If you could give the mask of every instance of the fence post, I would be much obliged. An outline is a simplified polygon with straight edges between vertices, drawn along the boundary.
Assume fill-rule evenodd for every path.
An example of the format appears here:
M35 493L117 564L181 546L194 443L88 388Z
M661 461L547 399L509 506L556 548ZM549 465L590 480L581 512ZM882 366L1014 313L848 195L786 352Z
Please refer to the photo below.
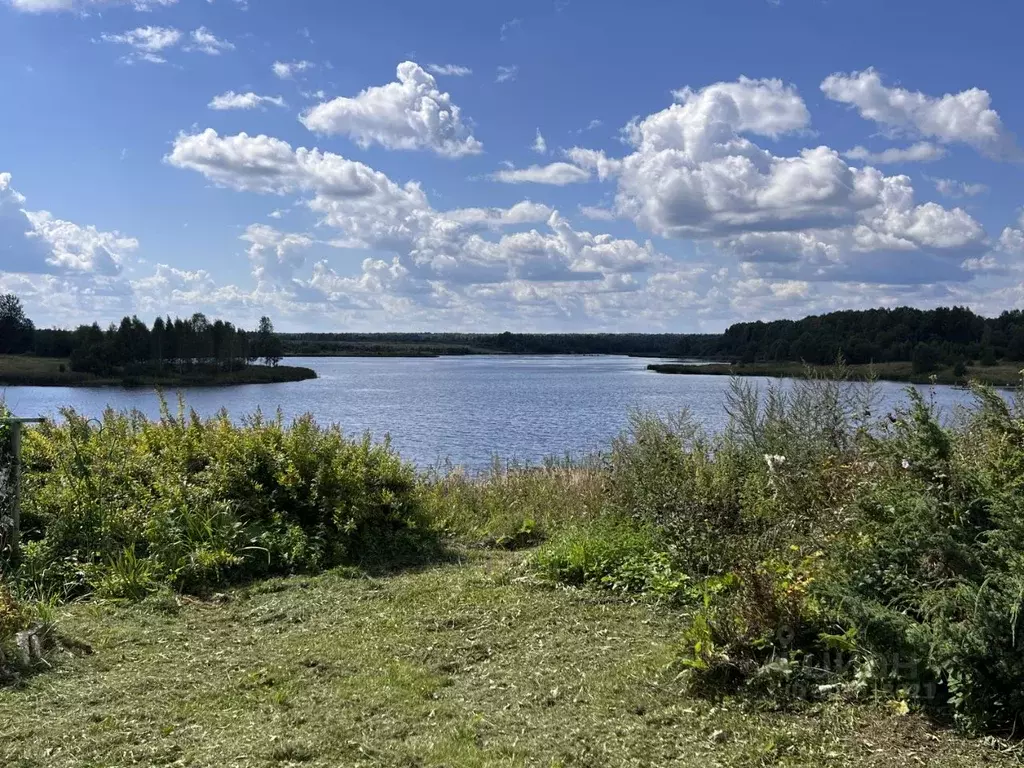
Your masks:
M15 567L19 564L21 551L20 542L21 473L21 446L23 425L27 423L42 423L45 419L37 418L8 418L0 419L0 423L7 423L11 429L11 485L13 493L13 502L11 506L12 522L9 541L11 566Z

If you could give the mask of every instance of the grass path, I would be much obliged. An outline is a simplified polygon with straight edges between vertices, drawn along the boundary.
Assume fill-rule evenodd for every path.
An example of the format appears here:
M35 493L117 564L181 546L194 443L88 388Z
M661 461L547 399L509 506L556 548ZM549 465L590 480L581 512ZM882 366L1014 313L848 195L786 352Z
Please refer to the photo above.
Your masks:
M123 608L96 604L73 605L62 618L62 631L93 644L92 656L64 659L19 689L0 689L0 765L10 768L33 766L510 766L637 766L794 765L817 766L1011 765L1010 757L909 716L899 717L880 707L823 706L789 714L683 698L670 663L680 623L679 615L594 594L542 590L521 579L520 554L473 553L463 562L379 579L347 578L340 572L266 582L228 594L223 601L156 604Z

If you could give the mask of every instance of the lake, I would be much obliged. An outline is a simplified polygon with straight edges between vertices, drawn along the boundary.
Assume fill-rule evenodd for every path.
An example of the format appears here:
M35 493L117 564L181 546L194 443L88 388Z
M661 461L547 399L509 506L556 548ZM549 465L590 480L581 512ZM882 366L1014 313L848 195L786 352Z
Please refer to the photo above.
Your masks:
M646 365L657 360L611 356L470 356L437 358L290 358L287 363L314 368L321 378L304 382L216 388L188 388L183 391L189 406L208 416L225 407L235 418L261 408L267 414L280 409L287 419L309 412L323 423L339 423L347 433L371 432L376 438L388 433L403 456L424 467L446 460L475 469L488 465L494 456L535 463L547 456L582 456L605 448L626 423L631 408L666 414L687 407L708 430L720 430L727 421L723 406L730 379L722 376L670 375L647 372ZM90 416L99 416L106 407L137 409L153 417L159 413L158 397L153 390L106 388L61 388L11 387L1 391L9 408L18 416L54 415L66 405ZM946 412L970 399L969 393L950 387L935 387L935 403ZM881 407L888 409L905 400L903 383L880 382ZM770 380L756 379L762 386Z

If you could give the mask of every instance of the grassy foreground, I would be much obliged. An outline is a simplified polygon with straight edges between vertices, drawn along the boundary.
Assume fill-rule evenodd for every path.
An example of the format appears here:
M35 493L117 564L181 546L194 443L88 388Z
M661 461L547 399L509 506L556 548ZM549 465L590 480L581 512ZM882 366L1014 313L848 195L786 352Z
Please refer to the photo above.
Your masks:
M455 562L374 579L344 570L261 582L207 601L166 596L131 607L81 603L62 610L61 629L92 643L92 656L61 656L51 672L29 678L20 689L0 688L0 764L10 768L37 766L508 766L797 765L801 766L1012 765L1011 756L931 725L917 715L900 716L885 707L820 704L783 711L686 697L673 667L680 618L672 612L587 591L542 589L523 576L521 553L476 551Z
M423 475L383 444L302 418L205 418L165 405L159 420L108 410L100 424L70 411L24 434L20 547L0 539L0 765L104 765L799 765L1005 764L1024 755L1024 471L1024 400L976 387L973 405L948 424L939 422L927 395L908 387L906 405L878 413L872 384L806 378L758 391L751 380L735 379L723 404L731 420L725 432L708 435L685 412L662 418L638 414L602 455L585 462L552 461L539 468L500 464L477 476L447 466Z
M156 375L102 377L94 374L71 371L69 360L19 355L0 355L0 386L48 386L61 387L144 386L227 386L249 384L275 383L313 379L317 377L312 369L295 366L249 366L242 370L211 372L207 371L179 372L169 371Z
M845 375L854 380L865 380L872 379L923 384L934 383L955 385L973 381L995 387L1015 387L1021 384L1021 366L1017 364L1003 364L992 366L967 366L966 376L957 377L951 367L939 369L928 374L914 373L911 362L892 362L892 363L844 365ZM834 366L816 366L793 362L773 363L719 363L700 365L673 363L653 364L648 366L648 370L669 374L744 376L791 378L811 376L827 376Z

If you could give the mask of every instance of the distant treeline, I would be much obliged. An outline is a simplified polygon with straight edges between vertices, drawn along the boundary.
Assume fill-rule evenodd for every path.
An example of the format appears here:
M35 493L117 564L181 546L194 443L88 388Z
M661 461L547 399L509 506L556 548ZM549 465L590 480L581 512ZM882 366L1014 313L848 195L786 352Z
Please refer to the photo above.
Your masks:
M848 362L854 364L912 361L916 370L927 371L939 366L976 361L991 366L999 360L1024 361L1024 314L1019 310L1005 312L995 318L982 317L963 307L941 308L926 311L907 307L900 308L836 312L795 321L787 320L735 324L727 329L715 346L714 354L745 362L784 361L829 364L840 355Z
M196 371L237 371L261 359L268 365L277 366L283 354L281 341L268 317L263 317L257 330L251 333L222 320L209 321L205 315L197 313L188 318L157 317L151 327L136 316L124 317L118 325L112 324L104 330L98 324L82 325L75 329L37 329L25 314L18 297L8 294L0 297L0 354L31 354L41 357L68 359L72 371L100 375L138 375L168 370L180 373Z
M280 335L286 355L423 356L438 356L480 354L606 354L663 357L684 356L697 353L704 354L713 347L718 335L668 334L517 334L505 332L497 334L443 333L305 333Z
M733 324L723 334L614 334L308 333L275 334L269 318L264 317L257 332L247 332L221 320L211 322L201 313L186 319L157 318L151 328L134 316L104 330L95 324L72 330L37 330L26 317L16 296L0 296L0 353L33 353L40 356L68 358L73 370L101 374L127 371L136 367L186 370L199 366L230 370L260 359L273 366L284 356L427 356L481 354L607 354L673 358L696 358L742 362L799 362L827 365L841 357L850 364L912 362L916 373L973 362L991 366L1000 361L1024 361L1024 312L1016 309L988 319L962 307L921 310L907 307L837 312L802 319Z
M614 354L659 357L687 357L748 362L804 362L814 364L831 364L841 355L848 363L913 362L916 370L927 371L941 366L973 361L989 365L1001 360L1024 361L1024 313L1016 309L994 318L984 318L963 307L924 310L904 307L861 311L842 311L796 320L734 324L721 334L578 334L352 333L281 334L285 355L372 355L549 354Z

